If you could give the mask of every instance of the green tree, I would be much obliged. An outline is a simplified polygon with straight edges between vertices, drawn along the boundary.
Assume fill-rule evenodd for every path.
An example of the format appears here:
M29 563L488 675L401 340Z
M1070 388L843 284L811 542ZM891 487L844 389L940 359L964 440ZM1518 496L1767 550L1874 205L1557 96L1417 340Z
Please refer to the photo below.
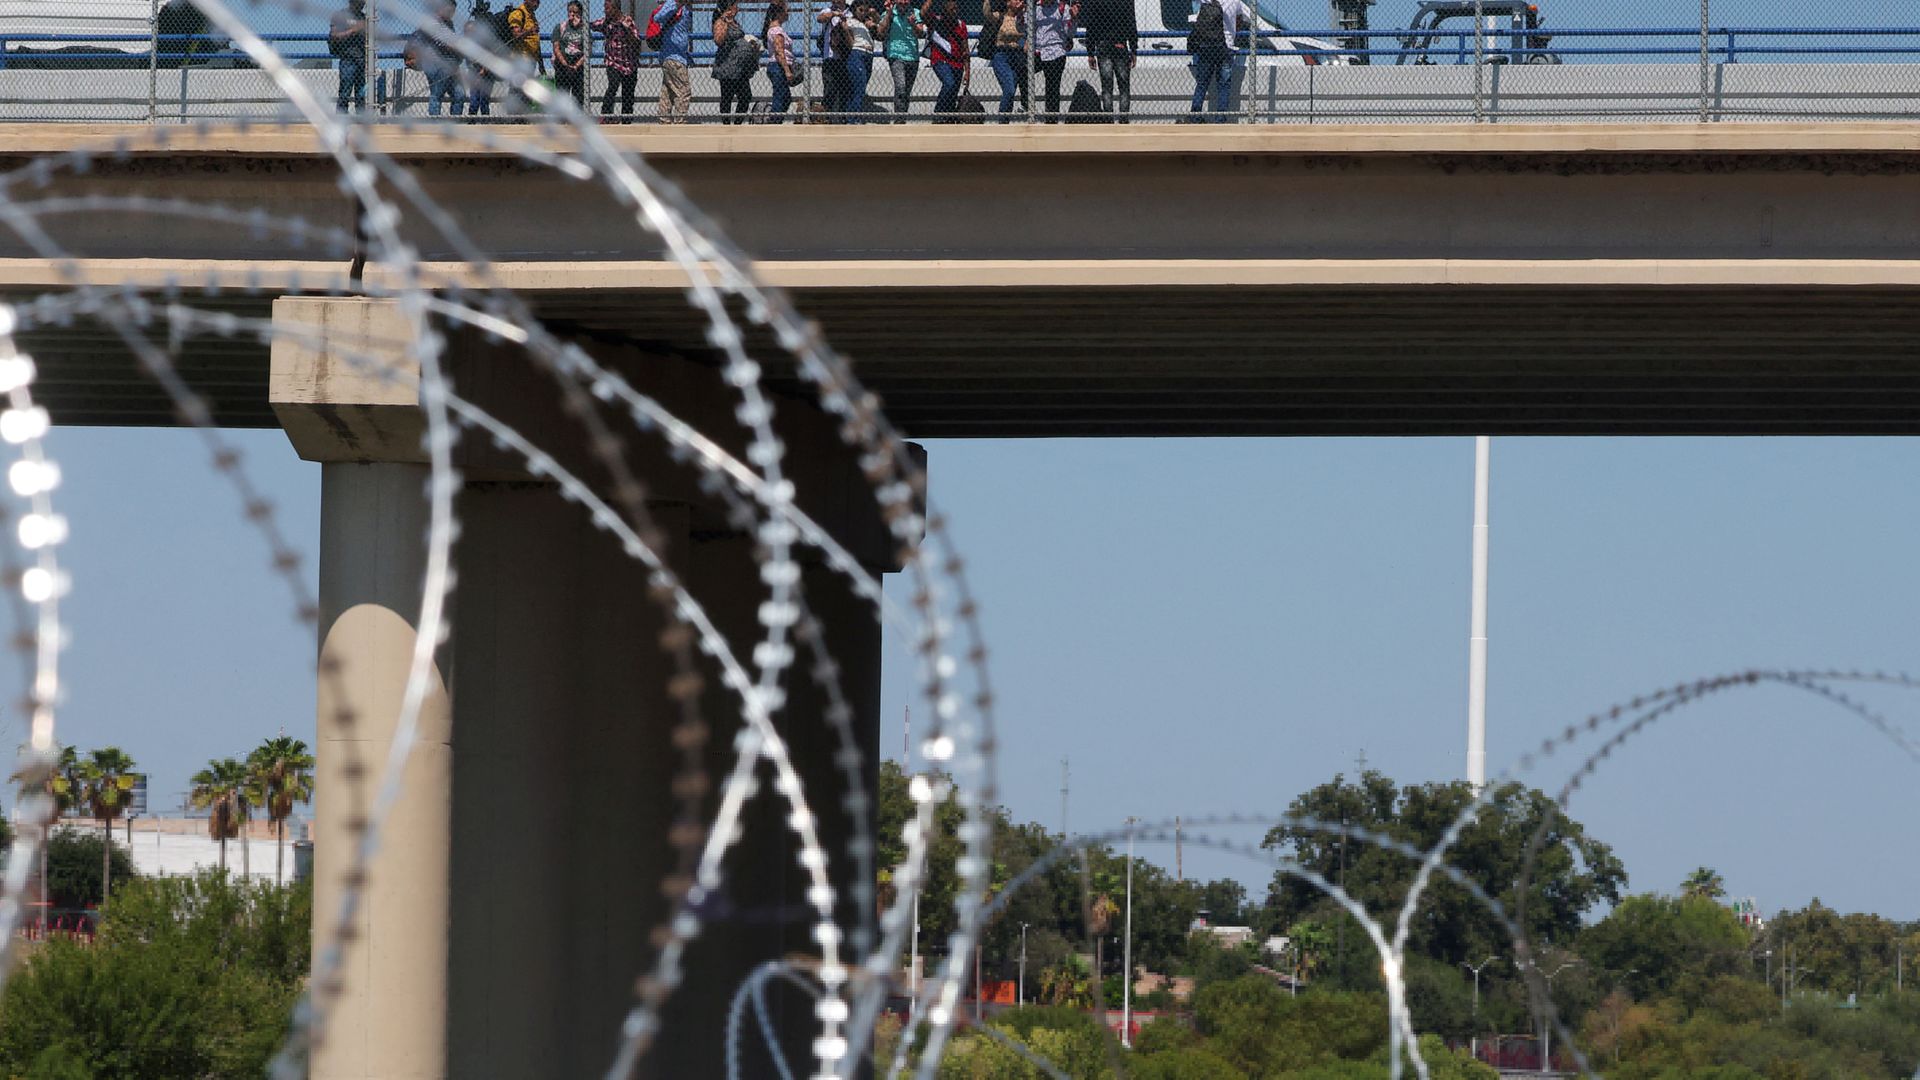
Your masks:
M1682 896L1690 898L1697 897L1717 901L1726 895L1724 880L1720 874L1708 867L1702 866L1690 873L1682 883Z
M1708 983L1717 976L1746 974L1748 967L1749 934L1736 915L1724 906L1702 896L1684 897L1640 895L1627 898L1581 936L1578 949L1588 962L1621 978L1633 991L1646 996L1680 991L1696 1003Z
M261 1076L285 1029L286 1017L306 975L310 905L304 884L293 889L235 884L215 870L195 878L124 881L93 945L55 939L33 953L9 983L0 1010L0 1075L37 1078L86 1077L107 1080L177 1077L252 1078Z
M42 776L36 768L24 767L11 777L17 783L24 784L37 781L53 805L49 825L49 840L52 826L77 806L80 789L79 762L74 746L62 745L55 755L52 768ZM45 931L52 894L49 884L50 856L48 843L42 843L39 848L40 926ZM6 847L11 848L12 832L9 824L6 833Z
M232 758L212 760L192 777L189 795L190 804L196 809L208 810L208 834L219 843L219 869L227 870L227 846L230 839L240 835L249 777L247 766Z
M249 755L248 762L252 785L261 794L261 805L266 811L276 839L276 883L284 881L285 825L296 805L309 802L313 794L315 760L303 741L282 735L266 741Z
M99 906L103 896L102 857L102 835L90 830L65 827L51 829L44 849L47 896L52 909L79 909ZM123 883L133 880L135 872L131 856L123 845L112 844L107 857L112 859L112 880Z
M1775 971L1781 970L1791 956L1796 985L1802 989L1860 995L1889 992L1895 987L1900 953L1909 936L1899 924L1873 914L1836 912L1816 898L1803 909L1780 912L1768 925L1760 947L1772 949ZM1905 951L1906 985L1913 985L1914 952Z
M1303 981L1311 980L1324 965L1330 954L1335 941L1333 932L1322 923L1311 920L1303 920L1293 924L1288 931L1290 958L1297 977Z
M1582 826L1561 814L1557 803L1543 792L1510 784L1496 791L1450 849L1447 861L1504 905L1536 942L1546 944L1570 942L1579 932L1589 911L1618 899L1628 875L1607 844L1588 836ZM1370 769L1353 782L1341 776L1296 798L1288 808L1291 815L1369 829L1423 851L1433 849L1475 798L1465 781L1402 786ZM1412 884L1417 861L1355 839L1284 825L1269 831L1264 845L1288 855L1330 881L1344 881L1347 892L1375 913L1396 912ZM1420 916L1414 921L1410 949L1452 965L1509 949L1510 938L1487 908L1454 883L1435 877L1423 897ZM1347 916L1315 889L1283 872L1275 874L1268 901L1279 926L1308 918L1324 919L1336 928L1335 972L1344 983L1375 979L1373 957ZM1517 890L1535 832L1544 836L1524 897Z
M1213 925L1246 925L1250 923L1245 886L1235 879L1218 879L1195 885L1195 909L1208 911Z
M1387 1015L1385 998L1378 994L1320 991L1292 996L1264 976L1255 975L1211 985L1195 993L1193 1004L1196 1027L1206 1039L1205 1048L1228 1061L1248 1075L1263 1076L1295 1070L1333 1059L1366 1060L1387 1045Z
M79 801L100 824L103 843L102 858L102 907L111 893L112 870L110 857L112 824L128 807L137 778L135 761L118 747L109 746L92 751L79 763L77 771L80 783Z

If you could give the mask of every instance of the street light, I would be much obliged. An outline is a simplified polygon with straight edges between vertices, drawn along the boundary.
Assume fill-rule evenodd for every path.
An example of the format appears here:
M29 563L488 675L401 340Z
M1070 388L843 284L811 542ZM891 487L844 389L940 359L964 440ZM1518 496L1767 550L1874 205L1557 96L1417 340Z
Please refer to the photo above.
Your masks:
M1482 970L1500 958L1496 956L1489 956L1477 966L1469 965L1465 961L1460 962L1462 967L1467 968L1473 975L1473 1011L1472 1016L1474 1033L1472 1037L1474 1055L1477 1059L1478 1007L1480 996L1480 975Z
M1131 816L1126 819L1128 830L1128 847L1126 869L1126 901L1123 955L1123 1012L1121 1038L1122 1046L1131 1050L1130 1034L1132 969L1131 958L1131 889L1134 834L1132 830L1137 819ZM1096 972L1096 981L1100 976Z
M1027 960L1026 943L1026 935L1030 924L1022 922L1021 927L1020 950L1018 969L1017 1003L1024 1007L1024 974Z
M1541 1062L1541 1074L1546 1075L1551 1071L1551 1051L1552 1017L1544 1017L1542 1025L1543 1039L1543 1050ZM1553 980L1569 968L1577 966L1584 966L1584 961L1576 959L1561 964L1551 973L1544 976L1547 990L1548 1006L1552 1007L1551 994ZM1538 965L1529 962L1529 966L1537 972L1543 971Z

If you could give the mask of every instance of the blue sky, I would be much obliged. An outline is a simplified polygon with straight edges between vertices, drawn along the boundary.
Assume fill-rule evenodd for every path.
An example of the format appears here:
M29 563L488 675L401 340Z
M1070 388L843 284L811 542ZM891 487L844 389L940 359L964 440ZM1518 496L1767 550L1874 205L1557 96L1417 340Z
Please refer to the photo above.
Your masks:
M1072 758L1074 831L1117 826L1127 816L1279 811L1295 793L1366 760L1401 781L1454 778L1463 770L1471 441L1466 439L936 442L930 445L933 491L953 521L982 597L1003 711L1002 797L1021 818L1058 823L1060 758ZM1920 443L1902 439L1512 439L1495 440L1489 754L1495 771L1568 722L1652 688L1745 667L1908 667L1920 653ZM66 468L61 508L71 518L67 739L84 746L118 742L152 770L158 803L210 757L238 753L279 729L312 738L312 642L197 442L181 432L57 429L50 444ZM1672 888L1693 865L1710 864L1769 911L1817 896L1839 907L1920 918L1920 866L1911 857L1913 765L1852 717L1785 689L1733 693L1678 714L1620 752L1577 797L1572 811L1625 858L1637 889ZM310 555L317 535L318 467L297 461L279 432L234 433L288 528ZM882 748L896 755L910 668L889 650ZM1188 873L1267 879L1261 867L1189 849ZM1920 734L1920 693L1862 692L1894 719ZM8 710L0 737L19 741L19 719Z

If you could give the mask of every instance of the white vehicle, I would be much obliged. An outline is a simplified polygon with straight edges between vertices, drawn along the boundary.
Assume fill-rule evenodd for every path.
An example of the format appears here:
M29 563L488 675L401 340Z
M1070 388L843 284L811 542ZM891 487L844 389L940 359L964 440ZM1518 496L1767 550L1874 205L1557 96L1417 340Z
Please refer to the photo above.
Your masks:
M37 54L137 54L144 58L148 50L151 13L150 0L0 0L0 37L5 43L4 62L26 59ZM88 66L102 66L82 60Z
M1356 57L1341 53L1339 46L1323 39L1289 33L1270 0L1245 0L1255 11L1259 35L1260 65L1310 66L1357 63ZM1144 64L1158 53L1175 53L1180 64L1185 65L1186 36L1198 6L1197 0L1135 0L1136 17L1141 35L1141 59Z

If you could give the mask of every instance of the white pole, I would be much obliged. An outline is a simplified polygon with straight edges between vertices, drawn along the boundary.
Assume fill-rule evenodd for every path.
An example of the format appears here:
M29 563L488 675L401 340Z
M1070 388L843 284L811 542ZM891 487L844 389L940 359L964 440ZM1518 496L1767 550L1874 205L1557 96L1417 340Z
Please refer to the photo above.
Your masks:
M1136 819L1130 816L1127 820L1128 830L1128 849L1126 871L1126 905L1123 950L1123 1019L1121 1033L1121 1040L1124 1047L1131 1049L1130 1034L1132 969L1131 960L1131 893L1133 850L1133 826Z
M1021 927L1021 940L1018 977L1017 1000L1017 1005L1024 1006L1024 974L1027 960L1026 943L1026 937L1029 924L1023 923Z
M1476 793L1486 784L1486 728L1487 638L1487 596L1489 537L1489 486L1491 443L1490 436L1478 436L1475 445L1474 516L1472 539L1472 594L1471 609L1467 778Z
M916 889L912 902L912 939L910 961L910 968L912 989L916 1010L920 989L920 967L918 945L920 926L918 917L919 905L919 893ZM909 767L911 755L911 710L910 705L905 708L903 723L903 751L902 766L903 770ZM809 37L813 31L810 23L808 30Z

